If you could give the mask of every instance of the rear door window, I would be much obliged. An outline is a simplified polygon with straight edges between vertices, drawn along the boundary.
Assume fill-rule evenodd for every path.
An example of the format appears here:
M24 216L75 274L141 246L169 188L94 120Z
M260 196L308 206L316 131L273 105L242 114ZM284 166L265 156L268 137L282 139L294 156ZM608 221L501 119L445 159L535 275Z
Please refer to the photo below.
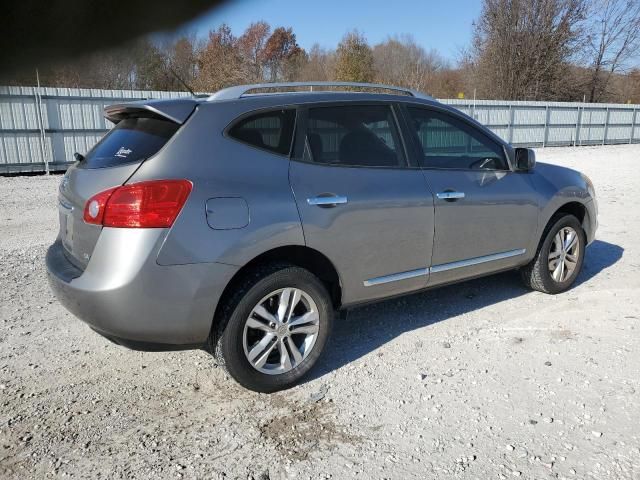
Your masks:
M158 152L177 131L180 125L168 120L156 118L146 118L140 117L123 119L88 152L85 160L78 165L83 168L101 168L117 166L122 164L142 161Z
M349 105L343 106L309 108L308 113L305 155L305 160L317 163L338 166L383 167L401 167L406 166L402 152L401 144L392 111L389 105Z
M259 113L246 117L240 120L228 130L228 135L236 140L254 147L266 150L283 155L288 155L291 149L295 119L295 109L283 109Z

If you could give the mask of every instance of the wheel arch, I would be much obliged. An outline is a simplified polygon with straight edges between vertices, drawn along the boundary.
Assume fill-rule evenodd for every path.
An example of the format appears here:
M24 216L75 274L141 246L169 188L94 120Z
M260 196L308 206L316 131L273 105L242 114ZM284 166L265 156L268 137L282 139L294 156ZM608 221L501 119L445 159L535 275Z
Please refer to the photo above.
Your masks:
M551 294L559 293L569 288L573 283L575 276L568 285L567 283L564 287L558 286L562 283L555 284L549 275L548 268L548 251L542 251L552 229L562 218L568 215L573 216L582 227L584 231L585 241L585 246L588 239L588 222L590 222L590 215L588 206L584 203L572 200L550 209L545 223L540 223L542 229L534 255L530 258L530 262L522 266L520 270L522 278L525 284L532 289ZM582 254L580 262L584 260L584 250L582 250ZM582 263L576 267L580 270ZM566 281L561 278L559 282ZM545 256L539 256L544 252Z
M341 308L342 300L342 288L339 274L332 262L322 253L310 247L298 245L290 245L273 248L258 255L248 262L234 274L223 291L218 302L214 316L214 324L222 305L236 286L248 272L260 265L283 262L291 264L308 270L319 278L326 286L335 309Z
M550 223L560 214L570 214L576 217L581 224L586 236L591 229L590 221L591 221L588 209L582 202L576 201L569 201L556 208L547 215L546 220L542 227L538 240L538 246L544 241L545 232L550 228Z
M574 215L582 224L588 215L586 208L582 203L576 201L572 201L564 204L557 209L552 216L552 217L560 213L565 213Z

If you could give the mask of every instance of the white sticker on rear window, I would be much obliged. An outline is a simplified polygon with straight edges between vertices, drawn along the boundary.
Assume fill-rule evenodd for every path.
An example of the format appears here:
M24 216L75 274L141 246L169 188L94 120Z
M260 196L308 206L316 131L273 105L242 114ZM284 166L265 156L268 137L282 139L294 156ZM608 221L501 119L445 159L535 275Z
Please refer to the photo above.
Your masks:
M131 149L127 149L124 147L120 147L120 148L115 154L115 156L122 158L126 158L132 151Z

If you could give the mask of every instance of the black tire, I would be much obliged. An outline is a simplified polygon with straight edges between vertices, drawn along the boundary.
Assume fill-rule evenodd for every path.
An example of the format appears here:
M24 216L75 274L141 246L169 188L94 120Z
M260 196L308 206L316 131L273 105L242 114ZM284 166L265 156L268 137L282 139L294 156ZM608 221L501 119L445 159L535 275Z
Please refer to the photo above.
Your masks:
M574 215L560 213L554 216L549 222L543 234L534 259L527 265L521 269L521 277L526 286L532 289L549 294L556 294L564 292L571 287L581 270L584 259L586 243L586 235L578 219ZM566 227L570 227L578 233L578 238L579 246L578 257L574 271L562 281L558 281L554 280L549 269L549 255L553 244L554 238L559 231Z
M328 292L324 284L308 270L288 264L268 264L257 268L247 273L239 282L235 284L231 293L223 302L216 319L216 326L212 331L210 342L211 350L217 361L243 387L258 392L269 393L288 388L297 383L314 365L320 357L331 331L333 318L333 306ZM318 332L313 346L306 357L297 365L286 373L276 374L263 373L253 367L244 351L243 338L245 325L253 309L266 296L281 289L290 287L302 290L312 298L318 310Z

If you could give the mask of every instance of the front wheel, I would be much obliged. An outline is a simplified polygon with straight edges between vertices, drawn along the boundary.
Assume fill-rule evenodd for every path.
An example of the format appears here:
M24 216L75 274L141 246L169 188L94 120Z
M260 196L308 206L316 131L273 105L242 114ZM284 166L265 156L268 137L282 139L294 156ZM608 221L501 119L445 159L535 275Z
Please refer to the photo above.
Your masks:
M306 269L288 265L270 265L258 269L245 277L223 307L214 347L215 354L233 378L246 388L260 392L272 392L292 386L311 369L318 359L328 338L331 327L333 310L329 294L321 281Z
M584 259L586 244L586 236L579 221L575 216L568 214L563 214L555 217L550 221L534 259L526 266L522 268L521 275L525 284L531 288L545 293L554 294L561 293L571 287L581 270Z

